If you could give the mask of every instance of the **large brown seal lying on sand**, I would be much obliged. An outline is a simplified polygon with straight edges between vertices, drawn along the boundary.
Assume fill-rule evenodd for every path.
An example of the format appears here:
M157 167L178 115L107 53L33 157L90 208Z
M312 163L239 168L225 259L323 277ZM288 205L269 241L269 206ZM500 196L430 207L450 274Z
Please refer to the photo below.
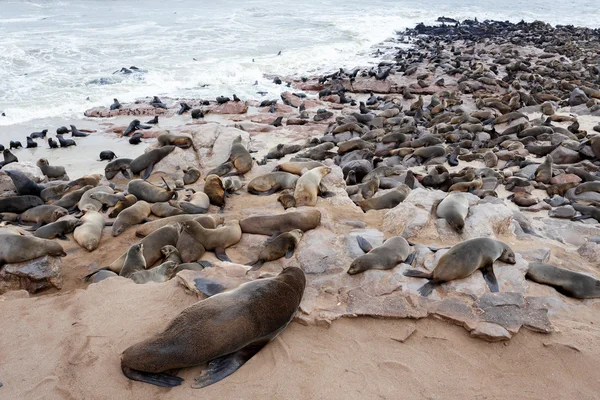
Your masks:
M404 272L405 276L415 277L428 279L431 280L419 289L419 293L423 296L428 296L433 290L439 284L453 280L466 278L480 268L491 292L499 292L498 283L493 270L493 263L498 260L511 264L515 264L515 254L509 246L502 242L487 238L477 238L465 241L454 246L445 254L440 259L431 274L416 270L408 270Z
M164 387L173 387L181 384L184 379L164 373L170 370L195 366L208 363L208 367L204 374L196 378L192 388L201 388L222 380L237 370L289 324L297 310L302 298L306 282L303 270L291 266L282 272L277 277L261 279L243 284L237 288L205 299L185 309L160 333L125 350L121 358L122 371L128 378ZM206 280L199 278L197 284L206 284Z

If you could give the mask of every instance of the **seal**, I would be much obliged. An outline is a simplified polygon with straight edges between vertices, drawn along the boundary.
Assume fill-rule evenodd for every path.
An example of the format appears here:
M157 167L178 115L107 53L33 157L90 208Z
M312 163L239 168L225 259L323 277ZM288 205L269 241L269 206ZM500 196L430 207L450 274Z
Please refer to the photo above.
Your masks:
M288 232L283 233L269 239L265 243L264 247L260 252L257 259L247 264L248 266L252 266L251 271L259 270L265 262L277 260L283 257L287 258L291 258L303 234L302 230L298 229L295 229Z
M26 148L35 148L39 145L30 137L27 137L26 139L27 143L26 144Z
M240 176L250 171L252 167L252 157L248 151L242 143L242 138L240 134L233 140L229 159L228 161L232 163Z
M40 196L44 202L49 202L56 201L60 199L62 195L70 189L68 184L57 184L55 185L49 186L41 191Z
M0 213L15 213L20 214L31 208L39 206L44 204L43 200L38 196L28 195L23 196L15 196L3 198L0 199Z
M101 151L99 157L100 161L104 161L106 160L111 161L117 157L114 152L113 152L109 150Z
M445 219L448 224L458 233L462 233L464 228L465 222L469 209L469 202L466 196L460 192L452 192L442 200L437 206L436 213L437 217Z
M256 234L260 234L270 236L284 232L288 232L295 229L299 229L304 232L316 228L321 223L321 214L319 210L315 209L303 209L305 210L268 215L257 215L248 217L240 221L240 226L243 233Z
M80 199L77 205L80 211L85 212L89 210L94 211L100 211L104 205L100 201L96 200L91 197L92 194L101 192L106 193L113 194L113 189L109 187L105 186L99 186L86 191L82 194Z
M535 282L554 287L560 293L566 296L579 299L600 298L600 280L586 274L581 273L558 267L548 264L534 262L528 265L528 270L526 274L526 278Z
M590 182L583 182L576 186L575 191L576 196L585 192L591 191L600 193L600 181L592 181Z
M83 223L75 229L73 235L76 242L82 247L91 252L99 246L102 233L102 231L106 223L103 217L98 211L92 210L87 210L84 216L79 220Z
M479 176L469 182L459 182L452 185L448 190L448 192L458 191L459 192L468 192L480 189L483 187L483 180Z
M205 179L204 192L210 198L210 203L223 209L225 205L225 196L226 192L224 188L223 183L220 177L214 174L209 174Z
M106 211L107 208L115 206L118 202L123 200L126 196L122 193L116 193L116 194L104 192L95 192L90 194L90 198L98 201L103 204L103 211Z
M161 218L184 214L184 211L179 208L169 203L174 201L172 200L169 202L153 203L151 207L151 213ZM175 204L178 202L174 202Z
M119 235L131 226L150 221L148 218L151 212L151 208L150 204L143 200L139 200L133 205L125 209L119 213L112 227L112 235L115 237Z
M69 182L68 186L72 188L79 188L84 186L91 185L95 187L98 186L99 182L102 177L102 175L98 174L90 174L92 175L87 175L79 178L70 182Z
M304 206L315 206L317 201L317 197L320 192L322 193L326 192L321 183L322 178L331 172L331 168L327 166L323 166L304 172L302 176L297 180L294 195L297 207Z
M105 168L105 177L109 180L113 179L120 171L125 178L130 179L130 175L128 170L130 165L133 160L129 158L119 158L112 161L107 164Z
M157 140L161 147L172 145L183 149L187 149L193 146L193 142L191 137L183 135L175 135L168 133L158 135Z
M393 208L405 200L411 190L407 185L401 184L394 189L382 195L359 201L358 204L364 212L371 210L377 210L384 209Z
M442 283L458 279L462 279L467 277L477 270L480 269L487 284L492 292L499 292L498 283L493 268L494 261L499 260L509 264L515 264L515 254L509 246L502 242L488 238L476 238L465 241L454 246L445 254L440 258L435 268L431 273L427 273L417 270L408 270L404 272L405 276L428 279L429 281L417 291L423 296L427 296L432 292L434 288Z
M147 179L150 175L155 164L160 161L174 150L175 146L171 145L167 145L150 151L146 153L141 155L129 163L129 168L133 174L140 174L143 170L144 172L142 175L142 179Z
M123 266L118 275L128 278L134 273L136 272L145 270L146 266L146 261L144 257L144 244L142 243L131 245L126 254Z
M59 142L61 148L62 147L76 146L76 142L72 139L65 139L61 134L57 134L56 136Z
M293 190L289 189L282 191L278 197L277 201L282 204L283 208L287 210L288 208L295 207L296 205L295 199L293 195Z
M4 160L0 163L0 168L2 168L7 165L11 163L18 162L18 158L8 149L4 149L3 152L3 156Z
M535 180L542 183L549 184L552 177L552 166L553 160L551 155L547 155L543 163L536 169L535 174Z
M54 149L59 147L58 143L51 138L48 138L48 142L49 148Z
M182 228L186 232L200 245L206 250L210 251L214 251L217 258L222 261L232 262L225 252L225 249L239 242L241 238L242 231L238 220L232 220L224 224L223 227L212 229L206 229L199 223L193 220L181 222ZM189 241L182 242L183 234L175 247L181 252L183 262L190 262L195 261L201 257L191 260L183 253L188 250L190 245Z
M0 234L0 267L7 263L17 263L26 261L45 256L64 257L67 255L60 244L51 240L43 239L31 236L26 236L8 233L5 229Z
M147 236L158 229L169 224L178 223L189 220L195 220L208 229L213 229L224 222L224 217L221 215L199 215L184 214L182 215L172 216L149 222L138 227L136 231L136 236L142 238Z
M229 177L225 177L222 179L223 185L223 187L226 192L230 194L235 193L243 187L244 185L240 178L236 176L227 176Z
M206 176L211 175L223 176L227 174L234 168L233 163L230 162L226 162L211 170L206 174L208 175Z
M247 191L252 194L259 195L269 195L281 190L288 189L294 189L299 178L297 175L286 172L272 172L252 179L248 184Z
M109 215L109 218L115 218L124 210L133 205L137 202L137 197L131 194L126 195L123 199L118 201Z
M360 256L353 261L347 273L353 275L372 269L386 270L393 268L397 265L407 260L411 250L410 246L406 240L400 236L393 237L388 239L381 245L374 248L363 238L358 235L359 245L367 254Z
M177 194L175 189L171 189L163 177L162 179L165 184L166 189L161 188L150 183L142 179L134 179L129 182L127 188L128 193L135 195L138 200L143 200L152 203L166 202L173 198L177 199Z
M128 378L164 387L179 386L183 379L164 373L167 371L209 363L206 373L196 379L192 387L201 388L219 381L232 374L286 327L295 315L303 296L306 280L302 269L290 266L275 277L261 279L245 283L235 289L205 299L185 309L161 332L126 349L121 356L122 371ZM199 284L204 284L207 280L199 280Z
M77 129L76 126L72 125L70 125L72 137L86 137L90 135L85 133L84 133Z
M184 185L187 185L195 183L201 177L201 173L200 170L194 167L191 167L183 170L184 174L183 179Z
M5 172L11 179L15 187L18 196L25 196L27 195L40 196L44 186L40 185L36 183L26 176L23 172L15 170L6 170Z
M118 276L118 275L111 271L106 270L102 270L100 271L99 271L93 276L92 283L97 283L101 281L109 278Z
M278 145L268 151L269 152L265 155L265 159L279 159L284 157L289 154L295 153L303 149L303 146L298 144L278 144Z
M64 208L53 205L41 205L29 209L22 213L19 218L19 223L35 223L31 230L35 230L42 226L56 221L60 218L64 216L68 215L68 211Z
M207 194L199 191L193 194L187 198L187 201L182 201L178 202L170 201L171 205L175 206L184 212L188 214L203 214L207 212L210 204L210 200Z
M161 283L168 281L176 275L178 264L173 261L167 261L156 267L146 270L141 270L130 274L129 278L138 284L145 284L150 282Z
M61 240L69 240L66 236L66 234L73 232L76 227L80 226L82 222L75 219L65 219L63 220L55 221L39 228L35 231L34 236L39 238L46 239L52 239L57 238Z
M62 207L69 210L73 209L77 205L84 193L91 189L93 189L93 185L88 185L81 188L67 193L62 196L60 200L56 201L53 205Z
M309 161L307 162L287 162L277 165L275 169L279 171L288 172L297 175L301 176L303 169L311 170L325 165L320 162L316 161Z

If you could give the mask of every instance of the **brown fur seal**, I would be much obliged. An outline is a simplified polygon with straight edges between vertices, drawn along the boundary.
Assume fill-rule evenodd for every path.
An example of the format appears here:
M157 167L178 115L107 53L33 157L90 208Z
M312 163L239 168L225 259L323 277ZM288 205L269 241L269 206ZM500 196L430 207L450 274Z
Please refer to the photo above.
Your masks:
M364 183L359 185L360 187L360 193L363 198L364 199L368 199L372 198L379 188L380 184L380 178L377 176L373 176L373 177Z
M331 167L323 166L304 172L302 176L297 180L294 195L297 207L304 206L315 206L319 192L324 192L321 183L322 178L331 172Z
M242 139L241 135L233 139L230 155L229 161L233 163L233 165L239 174L241 175L249 172L252 167L252 157L248 151L242 143Z
M539 203L539 199L526 192L517 192L506 198L521 207L528 207L536 204Z
M151 282L158 283L162 283L167 281L173 278L176 274L178 264L172 261L167 261L156 267L146 270L141 270L130 274L129 278L138 284L145 284Z
M552 177L552 165L553 161L551 155L547 155L545 161L536 169L535 174L535 180L542 183L549 184Z
M408 242L403 237L397 236L388 239L381 245L373 249L370 244L362 237L358 237L359 243L363 249L368 251L367 254L360 256L353 261L347 273L351 275L357 274L372 269L386 270L393 268L406 260L411 252ZM366 242L366 246L360 242Z
M378 210L392 208L396 207L399 204L406 199L411 190L407 185L403 184L390 191L382 195L359 201L358 205L359 205L364 212L371 210Z
M112 227L112 235L117 236L131 226L143 223L149 221L148 218L151 212L151 205L145 201L141 200L130 207L122 211L117 217Z
M125 196L123 193L119 193L115 194L103 192L96 192L91 194L90 193L90 198L98 201L102 203L104 208L112 207L116 205L120 201L124 200Z
M114 178L120 171L125 178L130 179L129 169L130 165L133 160L129 158L119 158L112 161L107 164L105 168L105 175L106 179L110 180Z
M282 204L283 208L287 210L287 209L292 207L296 207L296 203L295 199L293 195L293 190L290 189L282 191L278 197L277 201Z
M40 197L31 195L27 195L23 196L14 196L2 198L0 200L0 212L21 213L31 208L39 206L44 204L43 200Z
M234 193L241 189L244 185L244 184L240 179L239 177L235 176L230 176L222 178L223 186L224 190L228 193Z
M16 234L11 234L3 231L0 235L0 266L9 263L19 263L48 255L56 257L64 257L67 255L60 244L51 240L43 239L31 236L24 236Z
M600 193L600 181L595 181L591 182L584 182L576 186L575 193L577 195L581 194L585 192L592 191Z
M245 283L235 289L207 298L185 309L161 332L152 337L130 347L123 352L121 362L123 373L131 379L160 386L171 387L180 385L183 379L164 373L167 371L209 363L207 372L195 380L194 388L201 388L219 381L232 374L286 327L292 319L300 304L306 283L305 276L300 268L290 267L281 272L277 277L261 279ZM199 280L200 285L207 280Z
M118 275L128 278L134 273L138 271L143 271L146 267L146 261L144 257L144 244L142 243L131 245L126 254L123 266Z
M166 185L166 189L161 188L145 181L141 179L134 179L129 182L127 188L128 193L135 195L137 199L153 203L166 202L173 198L178 198L175 189L171 189L163 177L163 181Z
M34 230L42 226L56 221L60 218L69 214L66 209L52 205L41 205L27 210L20 215L19 220L20 223L35 223L31 230Z
M259 270L265 262L277 260L283 257L287 258L291 258L303 234L303 232L299 229L295 229L291 231L283 233L273 238L267 240L264 247L260 252L258 258L254 261L245 265L252 266L251 271Z
M289 189L294 189L299 178L297 175L286 172L271 172L253 179L248 183L247 191L252 194L259 195L270 195L280 190Z
M191 137L184 135L174 135L169 133L165 133L158 136L157 140L161 148L162 147L172 145L183 149L187 149L193 146L193 142Z
M174 216L184 214L184 211L170 203L174 201L172 200L169 202L153 203L151 207L151 213L161 218ZM174 202L175 204L178 202Z
M408 270L404 272L405 276L424 278L430 281L419 289L419 293L423 296L428 296L436 286L442 283L458 279L462 279L467 277L477 270L480 269L488 286L492 292L499 292L498 283L493 268L493 263L498 260L511 264L515 264L515 254L509 246L502 242L488 238L477 238L465 241L454 246L445 254L439 260L435 268L431 273L427 273L417 270Z
M42 158L37 161L36 165L39 167L43 174L49 178L61 178L66 176L66 172L64 167L60 166L50 166L49 162L46 158Z
M146 153L141 155L129 163L129 168L133 174L140 174L143 170L142 179L147 179L150 175L155 164L160 161L174 150L175 146L171 145L169 145L156 149L154 149ZM114 161L118 161L118 159ZM106 174L106 168L105 171Z
M99 182L103 175L99 174L90 174L92 175L87 175L79 178L70 182L69 183L68 185L74 190L90 185L94 187L98 186Z
M210 170L207 174L208 177L208 175L212 175L223 176L230 172L234 168L233 163L229 162L226 162Z
M208 195L211 204L215 205L222 208L225 206L225 192L221 178L216 175L212 174L207 176L205 180L204 191Z
M225 249L239 242L241 238L242 231L238 220L233 220L225 223L223 227L212 229L207 229L197 222L193 220L189 221L185 221L181 223L184 231L188 233L195 241L203 246L205 250L214 251L219 260L231 262L230 258L225 254ZM182 253L184 249L181 243L178 241L177 249L180 251L184 262L188 262Z
M202 243L196 239L197 228L196 224L186 224L186 221L181 222L182 230L177 242L176 247L180 255L180 257L183 263L188 263L195 262L203 256L206 250Z
M81 197L77 205L80 211L85 212L89 210L92 211L100 211L104 205L99 201L94 199L90 196L94 193L103 192L112 194L114 192L112 188L105 186L101 186L99 187L95 187L91 189L84 192Z
M201 177L201 173L200 170L194 167L193 167L182 170L184 171L183 181L184 185L187 185L195 183Z
M453 229L459 233L462 233L467 215L469 210L469 202L466 196L459 192L452 192L441 201L437 206L436 213L438 218L443 218Z
M199 191L189 196L186 201L182 201L178 202L170 201L171 204L181 209L186 213L191 214L202 214L207 212L210 205L210 200L207 194L203 192Z
M41 191L40 196L44 202L50 202L54 200L59 200L63 194L69 190L68 184L58 184L47 187Z
M301 175L304 169L311 170L325 165L317 161L309 161L307 162L287 162L277 165L275 169L281 171L291 173L297 175Z
M448 190L448 192L458 191L461 192L467 192L479 189L481 189L483 185L483 180L479 176L469 182L461 182L453 184Z
M321 219L321 214L319 210L313 209L305 209L305 210L269 215L259 215L247 217L239 222L243 233L260 234L270 236L276 233L288 232L294 229L299 229L305 232L319 226Z
M80 200L84 193L91 189L93 189L93 185L87 185L75 190L67 193L62 196L60 200L56 201L53 205L62 207L66 209L70 209L76 206Z
M135 204L138 200L136 196L132 194L128 194L128 195L124 197L124 199L118 201L115 206L114 208L109 215L109 218L116 218L122 211Z
M73 218L71 219L67 219L61 220L48 224L37 229L34 234L35 237L46 239L52 239L57 238L63 240L69 240L65 235L72 232L77 227L83 223Z
M534 262L529 264L526 278L538 283L548 285L553 287L560 293L566 296L580 299L595 298L600 298L600 280L588 275L547 264Z
M74 239L78 244L89 251L95 250L99 245L103 229L105 225L105 221L103 216L99 212L90 210L85 212L85 215L79 220L83 223L74 230Z
M205 228L212 229L224 222L224 217L221 215L211 214L213 215L189 215L185 214L164 218L147 223L138 227L136 231L136 237L145 237L160 228L169 224L182 222L188 220L195 220L205 227Z

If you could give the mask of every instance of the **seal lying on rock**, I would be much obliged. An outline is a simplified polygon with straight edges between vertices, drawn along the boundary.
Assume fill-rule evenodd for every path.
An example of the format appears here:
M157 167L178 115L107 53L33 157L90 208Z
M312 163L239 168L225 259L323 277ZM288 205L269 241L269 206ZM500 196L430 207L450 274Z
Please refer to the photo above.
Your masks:
M600 298L600 280L588 275L547 264L541 263L530 263L526 274L526 278L538 283L548 285L553 287L560 293L566 296L580 299L595 298Z
M419 289L419 293L423 296L428 296L434 288L444 282L465 278L469 276L478 269L482 270L483 276L491 291L495 293L499 291L497 280L493 270L493 263L498 260L511 264L516 264L515 255L509 246L502 242L487 238L476 238L465 241L454 246L445 254L440 258L435 268L431 273L427 273L417 270L408 270L404 272L405 276L422 278L431 280Z
M357 239L360 246L367 254L360 256L353 261L347 273L353 275L372 269L376 269L385 270L390 269L401 263L406 261L411 251L408 243L403 237L398 236L387 239L383 244L373 249L370 243L360 236Z
M251 358L289 324L297 310L303 295L306 281L303 271L299 268L291 267L286 269L276 277L262 279L245 283L235 289L209 297L185 309L161 332L126 349L121 356L121 365L124 375L131 379L165 387L173 387L181 384L184 379L165 373L167 371L200 365L208 363L208 367L203 375L196 378L192 388L201 388L217 382L232 374ZM198 279L198 284L214 288L219 286L210 281Z

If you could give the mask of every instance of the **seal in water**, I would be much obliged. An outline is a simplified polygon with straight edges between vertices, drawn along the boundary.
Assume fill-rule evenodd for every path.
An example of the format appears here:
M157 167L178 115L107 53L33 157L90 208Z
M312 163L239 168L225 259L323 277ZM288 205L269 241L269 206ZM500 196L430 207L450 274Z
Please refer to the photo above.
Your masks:
M502 242L488 238L476 238L465 241L454 246L445 254L440 258L435 268L431 273L427 273L417 270L408 270L403 273L406 276L429 279L429 281L417 291L423 296L428 296L434 288L442 283L458 279L462 279L467 277L480 268L484 278L488 286L492 292L499 292L498 283L493 268L493 263L498 260L511 264L515 264L515 254L509 246Z
M184 310L161 332L152 337L130 347L123 352L121 359L122 371L128 378L164 387L173 387L181 384L184 380L164 372L208 363L208 368L204 374L196 378L192 388L201 388L222 380L233 373L252 357L287 326L297 311L305 289L306 279L301 269L294 267L288 267L276 277L261 279L245 283L235 289L212 296L193 305ZM218 290L219 285L214 282L199 278L196 284L209 294Z

